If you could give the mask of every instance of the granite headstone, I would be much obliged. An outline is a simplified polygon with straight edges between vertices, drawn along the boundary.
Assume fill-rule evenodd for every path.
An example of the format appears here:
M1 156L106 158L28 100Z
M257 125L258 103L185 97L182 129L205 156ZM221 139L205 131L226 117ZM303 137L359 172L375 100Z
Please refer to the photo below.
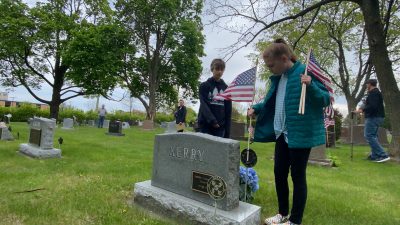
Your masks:
M74 120L70 118L64 118L63 122L63 126L62 129L73 129L74 127Z
M9 141L14 140L14 138L12 134L9 130L5 123L4 122L0 122L0 140L4 140Z
M95 125L95 120L88 120L88 126L90 126L94 127Z
M120 121L114 121L114 120L109 123L108 133L105 133L109 135L120 136L124 136L126 135L122 133L122 122Z
M126 129L130 128L130 124L127 122L122 122L122 129Z
M207 194L200 190L193 190L193 182L197 182L197 177L202 180L202 175L220 176L224 179L228 187L227 196L223 201L219 202L218 207L225 210L230 210L237 207L239 202L239 176L238 178L239 171L240 155L239 142L229 139L218 138L210 135L197 133L184 133L182 134L168 134L156 135L153 158L153 166L152 185L184 196L210 205L215 204Z
M103 128L107 128L108 129L110 124L110 120L104 120L103 124Z
M316 165L324 166L328 166L328 167L332 166L332 164L331 160L328 159L326 153L326 144L318 146L312 148L310 154L308 163Z
M39 117L36 117L31 120L30 124L29 137L29 143L25 144L21 144L19 149L20 153L22 153L31 157L38 158L48 158L61 157L61 150L53 148L54 133L56 125L56 121L52 119L48 119Z
M167 125L166 128L165 133L175 133L177 132L176 127L176 122L175 121L173 122L169 122L165 124Z
M358 124L360 125L354 125L353 128L353 144L356 145L368 145L368 144L364 136L364 127L366 127L362 124ZM385 128L379 127L378 132L378 139L379 143L383 146L389 146L386 129ZM341 134L341 140L342 142L347 144L351 144L351 131L350 127L342 127Z
M246 140L245 133L246 128L246 124L245 123L237 122L232 121L231 124L231 128L230 137L231 139L240 140Z
M154 129L154 122L151 120L144 120L143 123L142 128L145 130L150 130Z
M229 225L233 224L238 225L255 225L260 223L260 207L245 203L239 201L239 175L240 153L240 143L235 140L216 137L207 134L197 133L174 133L170 134L162 134L156 135L153 156L153 171L151 181L140 182L135 184L135 202L153 210L168 212L168 215L178 218L188 219L190 222L184 224L210 224ZM210 178L215 176L222 178L226 184L226 196L221 200L216 202L208 195L207 184ZM218 208L224 211L218 211L214 216L214 208L215 202Z

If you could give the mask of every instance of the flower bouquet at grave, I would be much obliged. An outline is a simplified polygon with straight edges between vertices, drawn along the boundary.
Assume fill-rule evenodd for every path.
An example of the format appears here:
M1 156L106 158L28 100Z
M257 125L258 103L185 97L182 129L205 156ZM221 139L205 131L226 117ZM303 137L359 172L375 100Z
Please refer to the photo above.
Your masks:
M254 198L254 194L259 188L259 184L258 177L256 171L252 168L248 168L248 172L245 167L240 166L240 170L239 172L240 176L239 187L240 187L239 200L244 202L248 202L248 203L252 202ZM245 193L246 188L247 189L247 193L245 195ZM246 179L247 181L247 186L246 183Z

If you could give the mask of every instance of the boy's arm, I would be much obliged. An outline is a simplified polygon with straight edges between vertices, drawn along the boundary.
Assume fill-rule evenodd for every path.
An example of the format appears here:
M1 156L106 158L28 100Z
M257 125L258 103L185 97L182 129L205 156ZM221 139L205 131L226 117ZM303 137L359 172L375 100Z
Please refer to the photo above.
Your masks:
M215 117L212 113L207 103L208 91L204 84L204 83L200 85L199 91L200 105L199 114L203 115L206 119L207 123L212 124L218 124L218 122Z
M224 101L225 109L225 131L224 138L230 138L231 119L232 113L232 101L228 101L226 100Z

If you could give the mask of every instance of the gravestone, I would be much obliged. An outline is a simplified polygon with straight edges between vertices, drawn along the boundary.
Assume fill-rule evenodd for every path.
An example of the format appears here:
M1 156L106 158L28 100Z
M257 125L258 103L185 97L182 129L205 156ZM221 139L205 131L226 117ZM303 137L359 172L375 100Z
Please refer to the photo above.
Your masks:
M354 125L353 128L353 141L354 145L368 145L368 144L364 136L364 126L365 125L362 124L358 125ZM378 140L381 145L386 147L389 146L386 129L379 127L378 132ZM350 127L342 127L341 134L341 140L342 142L347 144L351 144L351 131Z
M134 195L134 202L148 208L153 211L164 212L165 214L178 219L183 224L215 224L224 225L233 224L237 225L252 224L256 225L260 224L260 207L239 201L239 181L240 145L238 141L216 137L207 134L197 133L174 133L172 134L162 134L156 135L153 156L153 171L151 181L146 181L135 184ZM216 215L214 215L214 207L215 201L209 196L207 186L209 179L217 175L224 180L226 185L226 195L222 200L215 202L218 209Z
M28 143L20 145L19 152L34 158L52 158L57 157L57 158L61 157L61 150L53 148L54 133L56 125L56 121L52 119L48 119L39 117L36 117L31 120L29 134L29 139Z
M95 125L95 120L88 120L88 124L87 122L88 126L90 126L94 127L96 124Z
M62 129L73 129L74 127L74 120L70 118L64 118L63 122L63 126Z
M230 136L231 139L240 140L247 140L245 136L246 124L244 123L236 122L232 121L231 123Z
M150 130L154 129L154 122L151 120L144 120L143 122L142 129L146 130Z
M104 120L103 124L103 128L109 128L110 122L110 120Z
M116 136L124 136L126 135L122 133L122 122L120 121L114 121L114 120L109 123L108 133L105 134Z
M130 128L130 126L128 122L122 122L122 129L126 129Z
M160 127L166 129L167 129L168 125L168 123L166 122L161 122L161 123Z
M177 131L176 126L176 122L175 121L173 122L169 122L165 124L167 125L166 128L165 133L176 133Z
M9 141L14 140L12 133L11 133L6 125L6 123L2 122L0 122L0 140L2 140Z
M310 154L308 163L311 164L323 166L328 166L328 167L332 166L332 164L331 160L328 159L326 153L326 144L318 146L312 148Z
M141 121L136 122L138 123L138 126L142 127L143 126L143 122Z
M12 115L10 114L6 114L8 115L4 115L4 121L6 124L10 124L11 119Z
M336 145L336 137L335 132L328 131L327 134L326 147L330 148L334 148L336 147L335 143Z

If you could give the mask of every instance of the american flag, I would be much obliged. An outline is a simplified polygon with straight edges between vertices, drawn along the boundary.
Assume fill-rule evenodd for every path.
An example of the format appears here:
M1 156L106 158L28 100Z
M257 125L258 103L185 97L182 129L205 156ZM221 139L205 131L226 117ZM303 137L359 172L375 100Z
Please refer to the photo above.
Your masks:
M229 100L237 102L252 102L255 93L255 89L256 73L257 68L255 67L253 68L248 70L238 75L227 88L223 93L218 94L214 96L214 100Z
M335 125L335 123L334 119L328 118L330 117L325 117L324 120L324 125L326 130L329 126Z
M330 104L329 106L325 108L325 115L329 116L328 117L328 118L333 119L334 115L333 105L334 101L334 97L333 96L334 92L332 87L332 83L330 79L325 75L321 69L320 65L316 60L314 56L313 52L311 49L308 67L308 72L310 72L326 87L330 94Z

